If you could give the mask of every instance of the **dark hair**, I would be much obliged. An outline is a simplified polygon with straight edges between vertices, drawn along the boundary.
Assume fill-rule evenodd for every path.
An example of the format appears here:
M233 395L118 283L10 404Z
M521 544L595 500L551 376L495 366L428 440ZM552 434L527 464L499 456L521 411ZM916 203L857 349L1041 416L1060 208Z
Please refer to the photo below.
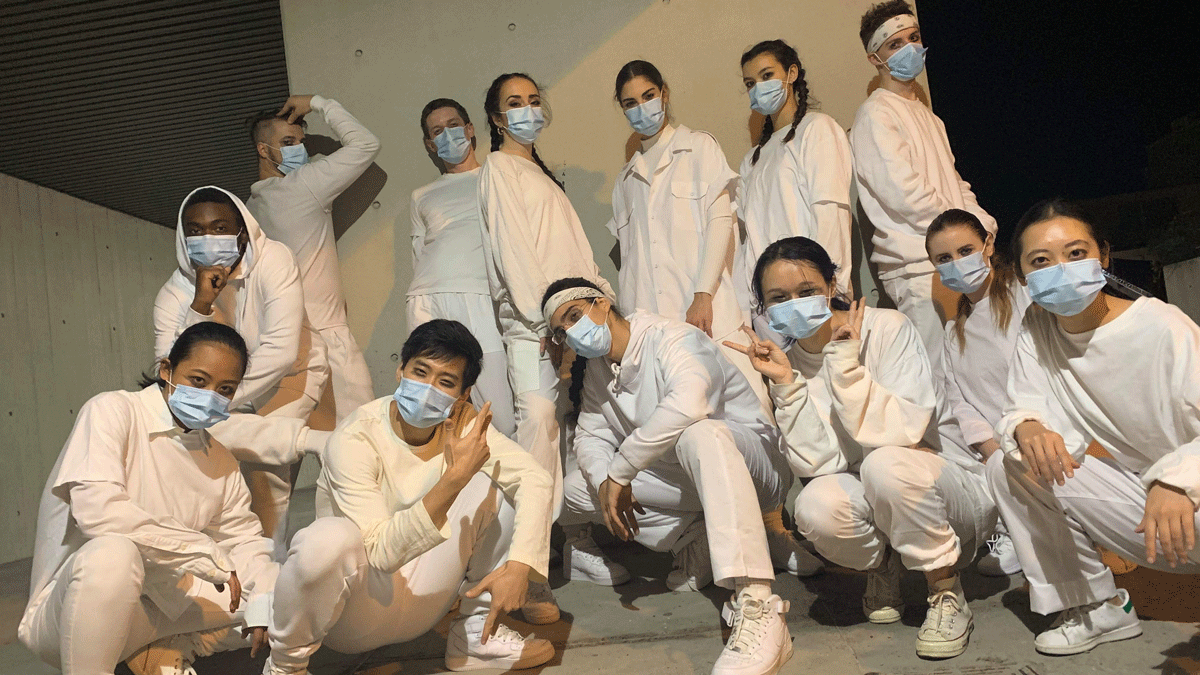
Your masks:
M246 223L241 209L232 197L224 191L215 187L204 187L194 191L186 200L181 211L181 217L192 206L203 203L212 203L224 205L231 208L241 232L246 230Z
M465 124L471 124L469 115L465 108L455 100L447 98L437 98L426 104L421 113L420 124L424 137L429 139L429 132L426 122L429 115L436 110L448 107L453 108L460 116Z
M249 351L243 338L236 329L221 323L207 321L194 324L182 331L173 344L165 360L173 367L190 357L197 345L205 343L212 343L224 345L233 351L241 358L243 376L248 366ZM142 388L155 384L165 386L165 382L158 374L161 361L150 372L144 373L137 383Z
M458 321L442 319L433 319L418 326L411 331L402 348L400 362L402 367L412 359L418 357L425 357L441 360L465 359L465 365L462 381L462 389L472 386L476 383L482 370L483 351L478 341L468 328Z
M265 131L272 121L281 120L286 122L286 118L279 114L279 109L271 109L262 111L248 117L245 123L248 130L251 142L255 145L260 142L264 142ZM307 130L307 123L302 116L292 123L298 125L303 129Z
M1036 203L1026 211L1017 224L1012 237L1012 256L1017 274L1024 278L1020 265L1023 252L1023 236L1027 229L1036 224L1058 217L1070 218L1084 224L1089 234L1097 244L1102 257L1109 252L1109 244L1101 234L1093 217L1079 205L1059 197L1055 197Z
M1001 331L1007 331L1013 317L1013 301L1011 293L1011 286L1015 273L1011 263L996 245L990 261L992 270L992 279L988 291L993 321ZM967 227L986 244L990 234L976 215L961 209L948 209L936 217L930 224L926 233L926 249L928 253L928 243L933 236L953 227ZM966 295L962 293L957 304L957 317L953 329L959 345L960 353L966 349L965 321L971 315L974 305Z
M617 73L614 94L614 98L620 103L622 88L630 81L638 77L644 77L661 90L665 88L666 84L659 70L652 64L644 60L634 60L623 65Z
M762 286L762 279L766 269L771 263L781 260L804 262L815 268L825 282L836 289L835 275L838 268L824 248L814 240L805 237L795 236L778 240L769 245L758 258L753 274L753 290L758 313L765 312L765 302ZM850 309L850 304L843 294L837 293L831 300L831 307L842 311Z
M789 130L782 143L787 143L794 139L797 127L811 105L804 68L795 49L782 40L770 40L757 43L742 55L740 65L744 66L750 61L765 53L775 58L783 67L784 77L793 65L798 69L797 80L792 84L798 107ZM770 115L766 115L752 158L752 166L759 158L762 148L774 133L774 123Z
M568 392L568 399L572 406L572 410L568 417L572 424L577 418L580 411L584 376L589 359L577 358L572 362ZM580 277L570 277L556 280L548 286L542 297L540 306L544 308L547 301L554 295L566 289L584 287L603 292L597 284L587 279ZM620 316L621 312L614 302L611 311ZM547 324L549 324L550 317L544 317Z
M541 88L535 80L526 73L514 73L501 74L492 83L486 92L484 105L489 127L491 152L499 150L503 141L503 134L501 128L496 125L492 116L500 114L500 104L499 97L502 86L511 79L522 78L534 85L540 92ZM541 159L535 146L531 146L531 153L535 162L550 179L561 189L565 190L564 185L558 180Z
M860 25L860 36L864 49L868 49L871 38L881 25L893 17L906 14L911 15L915 14L912 8L905 0L891 0L871 6L863 16Z

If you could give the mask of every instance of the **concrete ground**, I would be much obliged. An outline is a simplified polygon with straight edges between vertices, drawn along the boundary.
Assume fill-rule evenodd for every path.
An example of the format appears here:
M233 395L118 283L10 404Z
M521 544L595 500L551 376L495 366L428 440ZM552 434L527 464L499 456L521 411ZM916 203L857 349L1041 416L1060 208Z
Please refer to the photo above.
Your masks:
M1172 675L1200 673L1200 594L1193 579L1139 570L1117 579L1131 590L1143 619L1145 633L1141 638L1103 646L1087 654L1070 657L1047 657L1033 651L1032 636L1049 625L1051 618L1030 613L1022 575L996 579L967 572L963 581L975 619L975 631L966 654L947 661L924 661L914 654L915 635L925 613L925 586L920 574L908 573L903 584L907 608L901 623L885 626L868 625L859 608L866 575L834 567L806 581L781 575L774 588L792 604L787 619L796 652L782 672L787 675L812 672L826 675L1046 675L1095 673ZM662 582L670 568L669 555L649 553L637 545L618 543L605 546L615 558L640 574L640 578L614 589L577 582L566 584L556 570L551 579L564 618L551 626L531 627L514 618L509 625L555 642L558 653L554 662L530 673L708 673L722 646L724 636L718 610L729 594L712 586L701 593L673 593ZM443 672L446 619L437 630L413 642L356 656L320 652L312 667L312 675L381 675ZM44 665L15 640L15 629L26 601L29 565L24 561L0 567L0 674L40 675L59 672ZM195 665L199 675L251 675L260 669L244 650L205 659ZM298 504L311 520L312 492L297 493Z

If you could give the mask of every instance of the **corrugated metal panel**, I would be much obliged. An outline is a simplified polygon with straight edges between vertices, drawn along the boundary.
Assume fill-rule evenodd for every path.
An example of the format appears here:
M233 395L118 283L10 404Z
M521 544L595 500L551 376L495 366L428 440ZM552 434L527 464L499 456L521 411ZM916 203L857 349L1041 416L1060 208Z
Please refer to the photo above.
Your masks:
M179 204L191 188L215 183L245 197L257 174L255 155L243 123L250 114L282 104L289 93L279 0L0 0L0 102L4 107L0 171L165 226L174 227Z

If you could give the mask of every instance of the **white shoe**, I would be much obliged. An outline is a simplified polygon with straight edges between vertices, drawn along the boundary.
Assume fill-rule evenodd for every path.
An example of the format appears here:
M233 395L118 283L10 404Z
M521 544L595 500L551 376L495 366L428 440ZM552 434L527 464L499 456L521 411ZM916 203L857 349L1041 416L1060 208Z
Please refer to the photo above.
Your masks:
M563 560L562 567L564 577L572 581L585 581L604 586L615 586L628 582L631 577L629 571L623 566L611 560L596 543L591 535L591 527L587 526L579 530L577 535L567 540L563 548Z
M164 637L138 650L126 660L126 665L136 675L197 675L192 665L197 655L197 649L192 633L187 633Z
M792 639L788 631L784 617L789 608L789 603L772 594L765 602L743 594L740 598L725 605L722 615L732 628L729 639L713 667L711 675L772 675L778 672L793 654Z
M921 657L939 659L956 657L966 650L973 627L973 615L964 599L954 590L942 590L932 594L928 599L929 607L924 622L919 630L916 645L916 654Z
M864 613L870 623L881 624L893 623L900 620L903 612L903 601L901 593L900 584L904 569L899 556L893 549L887 548L883 562L879 566L867 572L867 585L862 602Z
M1005 533L997 532L987 542L989 551L977 560L977 569L980 574L992 577L999 577L1011 575L1021 571L1022 567L1017 556L1014 546L1010 537Z
M777 569L783 569L792 574L801 577L810 577L823 570L823 563L798 542L790 531L767 532L767 540L773 566Z
M555 653L553 645L548 640L532 637L525 637L503 624L497 623L495 632L485 645L481 641L482 632L486 617L482 615L472 615L453 622L449 629L444 665L450 670L457 671L488 669L522 669L535 667L544 664L553 658Z
M1100 644L1138 637L1143 631L1131 600L1124 589L1117 589L1121 604L1115 605L1105 601L1063 611L1052 627L1035 638L1035 647L1038 652L1051 655L1070 655L1088 651Z
M560 611L552 590L547 583L530 581L528 585L526 600L522 608L522 613L527 623L537 625L543 625L555 623L560 620Z
M704 521L700 519L692 523L679 540L688 542L675 554L672 571L667 575L666 584L671 591L698 591L713 583L713 577L711 561Z

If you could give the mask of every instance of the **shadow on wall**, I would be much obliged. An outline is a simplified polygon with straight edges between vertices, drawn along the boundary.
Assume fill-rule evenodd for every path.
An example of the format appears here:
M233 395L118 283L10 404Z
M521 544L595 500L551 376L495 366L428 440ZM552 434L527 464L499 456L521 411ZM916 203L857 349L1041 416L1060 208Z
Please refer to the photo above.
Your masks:
M349 186L334 202L332 211L335 239L339 239L376 201L387 181L388 175L378 164L373 162L356 181ZM305 146L314 154L330 155L342 147L340 143L334 139L323 135L305 135Z

